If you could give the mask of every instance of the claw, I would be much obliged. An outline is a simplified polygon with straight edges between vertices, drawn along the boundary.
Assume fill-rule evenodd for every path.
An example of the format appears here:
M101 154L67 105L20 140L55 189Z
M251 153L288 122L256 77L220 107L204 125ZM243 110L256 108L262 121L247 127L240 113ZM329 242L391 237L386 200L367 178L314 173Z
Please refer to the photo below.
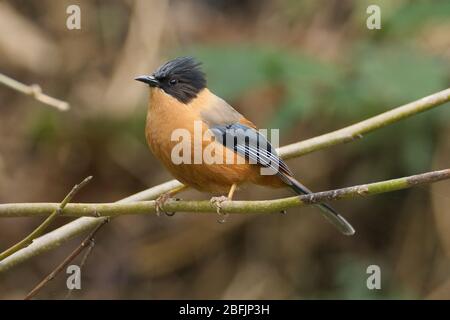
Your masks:
M220 223L225 223L226 221L226 216L227 218L228 214L223 214L221 211L222 207L222 203L230 200L226 197L224 196L221 196L217 197L212 197L210 200L211 204L216 207L217 215L218 213L219 217L217 221Z
M155 200L156 210L156 215L159 217L161 215L161 211L162 212L168 216L172 216L175 215L175 212L166 212L163 208L164 204L171 199L170 194L171 193L165 193L161 195ZM180 199L174 199L177 201Z

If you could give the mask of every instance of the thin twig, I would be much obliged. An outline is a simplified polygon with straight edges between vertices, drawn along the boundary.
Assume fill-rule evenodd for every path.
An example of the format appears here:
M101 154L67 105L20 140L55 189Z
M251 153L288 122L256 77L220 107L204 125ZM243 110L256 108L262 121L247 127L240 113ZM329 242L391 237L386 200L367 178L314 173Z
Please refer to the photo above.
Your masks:
M429 109L436 107L450 101L450 88L413 102L381 114L382 118L376 116L342 129L320 136L297 143L292 144L278 149L280 156L284 159L294 158L311 152L316 151L335 145L351 141L355 138L359 137L363 134L370 132ZM23 249L6 259L0 262L0 273L8 269L33 257L53 249L81 234L96 227L104 218L99 218L83 217L67 224L49 233L38 238L29 246ZM178 180L172 180L162 184L143 191L119 201L123 203L137 201L155 199L162 194L170 191L183 185Z
M0 254L0 261L1 261L19 250L27 246L32 243L34 239L43 234L55 219L63 210L66 206L80 190L90 182L93 176L89 176L80 183L74 186L72 189L54 211L48 216L46 220L41 224L25 238Z
M104 224L108 222L108 219L105 219L88 235L74 251L48 275L37 285L30 291L24 299L29 300L35 296L48 282L52 280L78 256L82 251L92 243L96 234Z
M400 190L434 182L450 179L450 168L406 177L332 190L305 195L272 200L244 201L226 201L221 204L221 212L233 214L274 213L294 207L302 206L343 199L356 198ZM139 201L141 202L123 203L72 203L67 206L61 215L73 217L90 216L109 217L114 217L128 215L144 215L156 213L156 201ZM0 204L0 217L24 217L46 215L53 211L58 204L52 203L26 203L22 204ZM168 201L161 207L164 211L171 212L216 213L217 208L209 200L195 201L184 201ZM0 261L0 271L2 271L2 266Z
M35 84L30 85L26 85L16 80L5 75L0 73L0 83L26 95L32 96L35 99L45 104L55 108L61 111L66 111L70 109L69 103L66 102L47 95L43 93L39 85Z
M85 264L86 264L87 260L95 246L95 239L92 237L89 242L89 244L81 260L80 265L79 263L80 272L82 271ZM65 299L68 299L71 295L74 289L68 289L68 291L65 297ZM105 224L103 224L99 226L99 230L101 226Z

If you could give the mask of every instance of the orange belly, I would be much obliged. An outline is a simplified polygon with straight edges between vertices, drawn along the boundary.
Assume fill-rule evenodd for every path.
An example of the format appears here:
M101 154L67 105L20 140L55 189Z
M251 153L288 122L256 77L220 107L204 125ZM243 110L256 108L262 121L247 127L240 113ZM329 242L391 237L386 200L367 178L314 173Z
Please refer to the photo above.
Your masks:
M257 165L245 163L244 159L235 153L232 153L232 164L227 163L227 152L231 152L223 146L215 142L204 141L201 146L201 152L192 143L190 146L190 160L183 163L174 163L172 156L172 151L180 141L171 141L163 136L161 132L156 133L148 129L147 138L150 148L154 154L164 165L169 170L173 176L181 182L198 190L216 193L225 193L230 189L231 185L236 184L240 185L248 182L251 183L275 187L279 187L283 186L283 182L276 176L260 175L260 167ZM223 156L222 160L217 163L206 163L203 151L212 145L209 144L213 144L213 148L219 152ZM201 163L195 164L195 152L199 152Z

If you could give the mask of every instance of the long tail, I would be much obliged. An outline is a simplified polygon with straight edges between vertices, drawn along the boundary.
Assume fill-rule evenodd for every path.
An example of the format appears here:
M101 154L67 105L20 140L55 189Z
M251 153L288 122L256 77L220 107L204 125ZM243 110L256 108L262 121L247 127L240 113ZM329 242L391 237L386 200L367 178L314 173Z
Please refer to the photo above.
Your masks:
M355 229L337 212L332 207L327 204L323 203L324 204L320 204L314 205L320 209L326 219L334 225L345 235L355 235ZM289 185L297 194L301 195L313 193L310 190L294 178L286 175L285 177L289 180Z

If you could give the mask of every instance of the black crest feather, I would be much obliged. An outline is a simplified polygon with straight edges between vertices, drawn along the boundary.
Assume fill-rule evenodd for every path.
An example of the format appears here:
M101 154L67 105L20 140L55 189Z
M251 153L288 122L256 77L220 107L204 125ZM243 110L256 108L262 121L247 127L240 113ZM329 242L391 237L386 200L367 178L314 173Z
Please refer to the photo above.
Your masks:
M205 75L200 68L201 64L191 57L180 57L175 59L174 59L167 62L156 70L153 75L159 82L160 88L183 103L188 103L197 96L200 91L206 87L206 80Z

